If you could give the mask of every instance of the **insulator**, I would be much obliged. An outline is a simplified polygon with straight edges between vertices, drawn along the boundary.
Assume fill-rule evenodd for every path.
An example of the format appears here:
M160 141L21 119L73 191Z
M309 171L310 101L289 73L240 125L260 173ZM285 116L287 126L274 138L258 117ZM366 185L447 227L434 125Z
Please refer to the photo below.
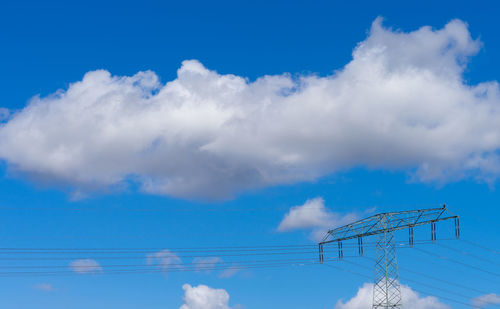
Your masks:
M414 242L413 233L413 227L410 227L409 230L409 243L410 247L413 247Z
M319 262L322 263L323 263L324 259L323 252L323 245L321 244L319 244Z
M455 234L457 239L461 238L460 237L460 230L459 219L457 216L455 219Z

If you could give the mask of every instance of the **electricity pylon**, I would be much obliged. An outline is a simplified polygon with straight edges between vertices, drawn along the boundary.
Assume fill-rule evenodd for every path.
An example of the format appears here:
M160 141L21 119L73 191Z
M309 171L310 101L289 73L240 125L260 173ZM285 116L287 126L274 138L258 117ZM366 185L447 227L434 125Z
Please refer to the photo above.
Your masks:
M401 291L393 232L405 229L409 229L409 245L413 247L413 228L420 225L431 224L431 237L432 241L436 241L436 222L452 219L455 219L455 235L458 239L460 235L459 222L459 217L452 214L444 204L442 208L425 209L384 213L377 214L372 216L341 227L336 228L328 231L326 236L319 244L319 257L321 264L324 260L323 251L323 245L330 243L337 242L339 258L343 259L343 254L342 241L358 238L358 246L359 254L363 255L363 238L369 236L376 235L376 246L375 273L373 295L373 309L384 308L401 308L402 304Z

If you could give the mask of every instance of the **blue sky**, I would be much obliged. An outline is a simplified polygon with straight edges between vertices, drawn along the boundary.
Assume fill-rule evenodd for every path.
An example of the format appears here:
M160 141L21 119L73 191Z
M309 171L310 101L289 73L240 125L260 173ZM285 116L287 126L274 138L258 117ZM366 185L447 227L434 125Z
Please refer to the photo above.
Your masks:
M0 199L2 246L6 248L183 248L228 246L315 245L315 232L342 221L346 214L358 219L371 213L433 207L447 203L461 218L463 239L497 250L497 254L463 241L442 241L459 252L427 243L420 248L437 253L436 257L405 247L399 255L401 282L419 293L420 308L465 308L477 297L488 295L492 305L500 303L498 252L498 203L499 97L495 90L500 70L497 5L487 1L419 2L404 4L392 0L381 3L317 1L311 2L230 2L88 1L81 3L5 1L0 8L0 79L3 89L0 93ZM258 308L357 308L337 301L348 302L373 275L371 260L363 258L332 264L346 271L315 265L293 265L277 268L245 269L229 274L218 271L107 275L109 262L91 254L61 261L35 261L28 265L63 265L69 276L0 276L0 305L4 308L172 308L193 309ZM321 196L316 221L307 218L284 232L277 229L289 210ZM187 285L209 287L205 307L194 304ZM99 264L91 273L75 271L70 262L89 258ZM409 269L477 289L445 285L404 270ZM209 306L209 302L228 293L229 305ZM452 232L451 224L438 227L438 237L449 238ZM24 265L22 261L0 261L4 272L9 266ZM429 130L421 134L404 130L421 125ZM430 238L428 228L415 234L424 241ZM474 268L443 260L439 256L459 260ZM219 257L228 263L252 258ZM161 109L171 103L186 109ZM336 102L361 108L341 109ZM385 120L396 130L383 131ZM101 139L102 131L111 134L112 140ZM231 125L230 129L220 129L219 122ZM334 109L322 109L331 99ZM146 255L133 263L148 263ZM94 101L94 90L102 97ZM438 299L424 299L429 293Z

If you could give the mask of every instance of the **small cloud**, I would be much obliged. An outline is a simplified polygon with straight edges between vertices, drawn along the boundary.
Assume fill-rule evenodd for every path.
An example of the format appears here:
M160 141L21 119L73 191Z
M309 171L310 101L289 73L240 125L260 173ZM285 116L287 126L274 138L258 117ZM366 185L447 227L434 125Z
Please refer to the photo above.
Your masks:
M343 214L336 213L325 207L324 199L320 197L308 200L302 205L294 206L290 208L289 212L283 218L277 229L280 232L285 232L297 230L312 229L311 238L316 241L322 239L327 231L328 230L360 219L362 215L366 215L375 211L375 207L370 208L361 213L354 212Z
M232 267L234 268L227 268L220 273L219 276L221 278L228 278L232 277L237 274L240 270L241 269L236 268Z
M184 304L179 309L232 309L229 306L229 295L227 291L223 289L215 289L205 285L192 286L188 284L184 284L182 287L185 293L183 299Z
M49 283L39 283L35 285L32 287L36 290L44 291L49 292L55 291L54 290L53 286Z
M181 268L181 259L174 253L167 249L151 254L147 256L147 265L153 265L157 266L164 271L168 271L167 270L172 268L177 269Z
M307 200L303 205L295 206L290 209L281 222L278 227L278 231L282 232L300 229L306 229L316 227L332 226L334 219L334 214L327 209L325 207L323 198L318 197L316 198Z
M222 263L223 261L221 258L217 257L198 257L194 259L193 260L193 265L194 263L197 270L198 271L206 271L204 272L209 273L214 269L211 269L219 263Z
M500 295L492 293L490 294L482 295L471 300L471 305L475 308L483 308L490 305L496 305L500 304Z
M364 216L365 215L373 214L377 209L377 208L378 207L374 206L372 207L371 207L367 209L364 211L363 212Z
M77 259L79 260L75 260L70 263L70 267L75 273L82 274L93 274L102 272L102 268L98 262L93 259Z

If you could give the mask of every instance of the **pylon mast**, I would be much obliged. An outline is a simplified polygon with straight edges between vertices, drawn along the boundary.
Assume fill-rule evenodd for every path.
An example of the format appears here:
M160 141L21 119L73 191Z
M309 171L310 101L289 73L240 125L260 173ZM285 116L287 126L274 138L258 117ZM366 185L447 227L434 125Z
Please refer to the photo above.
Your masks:
M373 309L384 308L401 308L402 304L401 291L399 280L398 267L393 232L405 229L409 229L409 244L413 247L413 228L420 225L431 224L431 240L436 241L436 222L453 219L455 220L455 234L458 239L460 235L459 222L459 217L453 214L444 205L440 208L425 209L406 211L380 213L344 226L333 229L328 231L322 242L319 243L319 257L321 264L324 260L323 253L323 246L330 243L337 242L339 254L339 259L343 258L342 241L358 238L359 254L363 255L363 238L374 235L376 236L376 246L375 273L373 295Z
M376 236L376 247L375 268L374 277L373 300L373 309L384 308L401 308L401 290L399 280L398 268L394 240L394 235L392 231L388 231L388 225L390 221L388 217L384 216L380 221L380 228L385 230L384 233L378 234Z

